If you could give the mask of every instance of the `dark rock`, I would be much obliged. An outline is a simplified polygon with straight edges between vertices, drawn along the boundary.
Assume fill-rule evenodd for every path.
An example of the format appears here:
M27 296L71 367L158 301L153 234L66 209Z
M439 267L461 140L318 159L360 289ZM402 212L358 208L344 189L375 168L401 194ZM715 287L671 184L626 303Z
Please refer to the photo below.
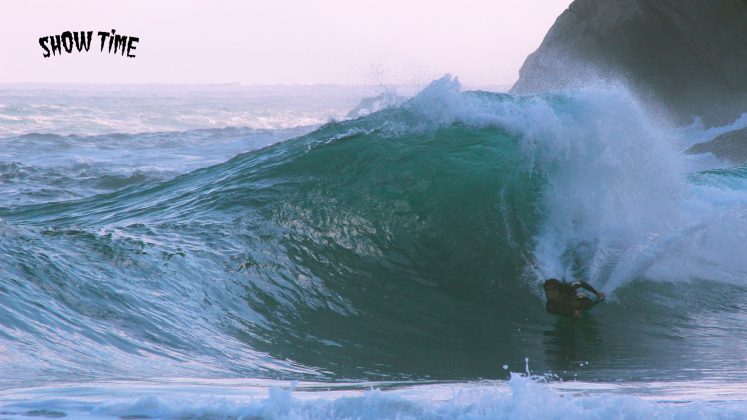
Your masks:
M690 154L712 153L717 157L731 162L737 164L743 164L747 163L747 128L733 131L721 135L708 142L697 144L689 148L686 152Z
M538 49L527 58L520 71L520 78L511 93L526 94L579 86L595 80L624 80L642 99L664 105L680 123L689 122L694 115L701 116L707 124L722 124L733 120L747 110L747 0L576 0L558 18Z

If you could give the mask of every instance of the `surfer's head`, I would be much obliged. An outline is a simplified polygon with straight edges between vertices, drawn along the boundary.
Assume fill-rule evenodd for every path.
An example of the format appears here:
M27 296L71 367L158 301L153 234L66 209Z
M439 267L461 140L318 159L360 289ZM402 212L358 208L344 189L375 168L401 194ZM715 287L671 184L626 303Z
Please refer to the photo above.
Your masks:
M560 298L563 283L556 279L549 279L544 282L543 286L546 296L548 300Z

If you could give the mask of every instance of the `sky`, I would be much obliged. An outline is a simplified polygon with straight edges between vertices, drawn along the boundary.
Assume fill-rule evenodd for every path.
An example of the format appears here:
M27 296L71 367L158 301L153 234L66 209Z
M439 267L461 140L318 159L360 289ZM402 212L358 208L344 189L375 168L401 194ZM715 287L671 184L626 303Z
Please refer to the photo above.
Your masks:
M76 0L0 0L0 83L223 83L266 84L421 84L450 73L469 86L508 85L518 79L518 71L526 56L537 48L558 15L570 5L570 0L463 0L459 1L357 0L287 0L243 1L131 0L119 2ZM89 52L57 55L45 59L38 41L40 37L58 35L65 31L93 31L93 44ZM97 32L113 30L119 34L139 37L133 59L100 51Z

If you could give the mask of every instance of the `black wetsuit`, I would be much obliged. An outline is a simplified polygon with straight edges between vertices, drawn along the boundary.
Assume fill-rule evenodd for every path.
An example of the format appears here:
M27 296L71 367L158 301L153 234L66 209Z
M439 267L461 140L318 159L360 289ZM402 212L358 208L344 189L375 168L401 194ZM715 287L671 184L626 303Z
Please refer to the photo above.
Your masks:
M548 313L573 317L577 317L580 312L587 310L594 306L598 301L593 301L589 297L581 295L576 291L580 288L586 289L598 296L599 292L587 283L582 281L578 282L570 283L556 281L555 285L561 298L555 299L547 299L546 310Z

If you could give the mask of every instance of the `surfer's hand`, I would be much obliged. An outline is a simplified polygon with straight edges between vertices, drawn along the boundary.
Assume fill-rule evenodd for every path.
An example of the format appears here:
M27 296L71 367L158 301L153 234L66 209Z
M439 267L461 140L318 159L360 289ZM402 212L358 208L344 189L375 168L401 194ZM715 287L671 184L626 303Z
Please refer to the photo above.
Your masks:
M605 299L605 294L602 292L598 292L597 295L597 297L601 300Z

